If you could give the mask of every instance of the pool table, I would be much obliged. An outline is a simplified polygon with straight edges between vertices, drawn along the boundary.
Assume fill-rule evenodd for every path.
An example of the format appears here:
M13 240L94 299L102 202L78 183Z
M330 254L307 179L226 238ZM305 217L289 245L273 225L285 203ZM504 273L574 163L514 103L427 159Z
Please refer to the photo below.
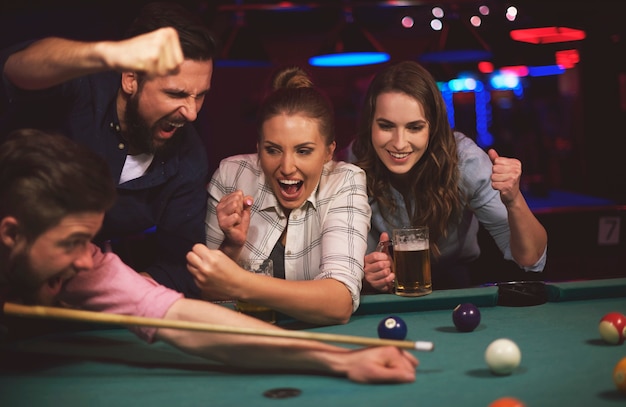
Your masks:
M504 306L498 285L442 291L418 298L404 298L389 294L363 296L361 306L347 325L311 328L287 319L278 321L287 328L375 337L377 324L383 317L392 314L402 316L409 328L407 339L432 341L436 345L433 352L415 352L420 361L415 382L410 384L366 385L354 383L342 378L303 374L245 371L208 363L201 359L187 355L163 343L145 344L123 328L109 327L79 331L75 330L5 342L0 347L0 407L21 406L256 406L486 406L499 397L512 396L524 401L527 407L569 406L626 406L626 395L619 392L612 382L612 371L617 362L626 355L626 345L611 345L603 343L598 332L598 323L602 316L610 311L626 312L626 278L545 283L545 303L529 306ZM522 363L510 376L494 376L484 363L484 351L490 342L503 336L512 339L521 347ZM457 332L452 322L451 310L460 302L472 302L480 308L482 319L476 330L468 333ZM292 398L272 399L264 397L265 390L284 387L301 389L301 395Z

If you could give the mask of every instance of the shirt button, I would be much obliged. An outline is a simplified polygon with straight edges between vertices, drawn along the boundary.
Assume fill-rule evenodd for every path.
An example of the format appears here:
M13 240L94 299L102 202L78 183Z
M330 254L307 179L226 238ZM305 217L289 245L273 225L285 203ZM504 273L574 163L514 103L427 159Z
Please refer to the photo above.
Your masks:
M293 215L292 218L293 220L297 220L298 218L298 216L297 215Z
M126 146L122 143L119 143L118 145L118 149L123 150L125 147Z
M289 250L287 251L286 252L287 255L291 255L291 251Z

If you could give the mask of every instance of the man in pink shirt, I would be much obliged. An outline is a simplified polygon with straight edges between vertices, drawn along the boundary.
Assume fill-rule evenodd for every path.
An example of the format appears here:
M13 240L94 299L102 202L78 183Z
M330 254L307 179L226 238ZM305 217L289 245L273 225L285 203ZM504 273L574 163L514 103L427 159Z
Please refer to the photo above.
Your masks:
M104 253L90 242L101 226L105 211L114 203L115 190L106 165L99 156L64 137L35 130L18 130L0 145L0 269L0 292L6 295L6 300L31 304L43 304L130 315L268 329L279 328L212 303L184 298L181 294L160 285L129 268L114 253ZM415 380L417 361L411 354L393 347L380 347L352 350L312 341L283 338L196 332L161 328L134 328L133 332L146 341L162 340L184 351L230 365L250 368L302 370L344 376L356 382L410 382Z

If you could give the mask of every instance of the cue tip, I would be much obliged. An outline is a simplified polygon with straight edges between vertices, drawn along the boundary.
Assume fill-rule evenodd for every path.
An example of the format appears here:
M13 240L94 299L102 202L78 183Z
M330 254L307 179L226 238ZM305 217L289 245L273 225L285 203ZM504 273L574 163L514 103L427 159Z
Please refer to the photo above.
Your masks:
M418 341L414 342L414 349L420 351L425 351L429 352L434 350L434 344L433 342L423 341Z

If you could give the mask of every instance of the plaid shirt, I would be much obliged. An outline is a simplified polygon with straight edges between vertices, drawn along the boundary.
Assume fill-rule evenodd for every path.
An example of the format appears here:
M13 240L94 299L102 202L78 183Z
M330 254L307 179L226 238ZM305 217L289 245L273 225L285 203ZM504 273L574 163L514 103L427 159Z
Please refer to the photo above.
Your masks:
M284 229L288 226L285 247L285 278L289 280L308 280L332 278L342 282L350 290L353 301L353 311L358 308L363 275L364 259L367 247L367 236L370 226L371 210L368 202L365 173L360 168L348 163L332 161L325 164L318 186L300 208L292 210L288 219L266 180L256 154L234 156L223 160L213 176L208 188L209 195L207 217L205 222L208 248L218 249L224 239L224 235L218 224L216 206L222 197L237 190L254 197L247 240L241 253L242 258L268 258Z

